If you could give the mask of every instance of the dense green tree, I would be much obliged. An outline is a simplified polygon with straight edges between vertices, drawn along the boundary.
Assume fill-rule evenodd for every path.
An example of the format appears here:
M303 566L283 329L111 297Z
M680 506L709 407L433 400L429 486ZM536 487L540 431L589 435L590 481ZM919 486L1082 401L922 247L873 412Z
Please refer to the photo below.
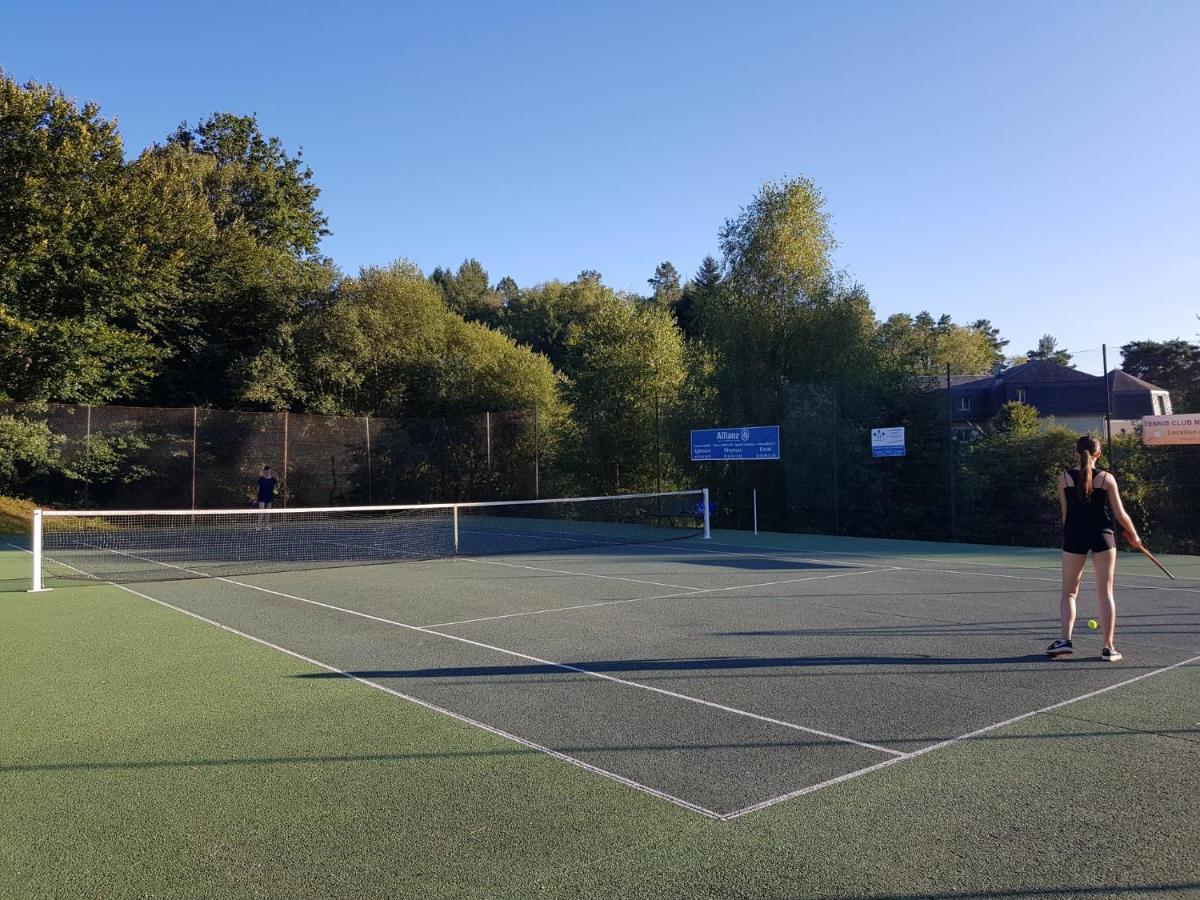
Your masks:
M441 289L447 306L465 319L493 324L504 302L502 295L490 289L487 272L478 261L472 258L464 261L455 273L438 267L429 278Z
M989 319L979 319L972 323L969 327L983 336L987 341L993 352L992 366L1002 365L1006 358L1004 348L1008 346L1009 340L1001 338L999 329L993 326Z
M1039 413L1037 409L1030 405L1015 401L1011 401L1004 404L991 419L990 424L995 433L1019 436L1027 436L1036 433L1039 429Z
M1179 412L1194 411L1200 407L1200 345L1179 339L1161 342L1146 340L1127 343L1121 347L1122 359L1122 370L1167 390L1172 394L1173 404Z
M178 303L161 328L161 340L169 352L168 360L146 397L160 403L196 403L222 406L245 405L279 409L300 405L293 335L306 309L327 293L336 275L331 263L317 255L318 240L327 233L325 217L315 205L319 192L300 156L289 157L277 138L262 135L254 118L217 114L190 130L181 125L164 146L151 148L135 163L135 169L172 177L177 195L203 197L210 220L208 233L179 235L178 245L190 262L180 281Z
M445 307L440 290L409 262L399 262L389 267L364 269L357 278L348 278L339 283L331 299L309 316L296 338L304 368L301 377L310 407L319 412L391 415L419 415L517 408L555 410L558 405L558 377L544 357L516 345L512 340L477 323L469 323Z
M44 422L34 422L8 415L0 415L0 495L13 496L26 496L28 483L33 478L60 468L62 462L61 455L64 438L54 435Z
M784 385L799 380L860 377L874 368L871 358L875 321L866 292L859 285L833 271L829 255L835 245L821 195L809 180L798 179L786 182L765 184L753 201L737 218L727 221L721 233L725 278L698 303L697 332L716 351L722 405L730 421L780 421L785 401Z
M239 116L228 113L217 113L192 128L182 123L168 140L169 144L181 147L215 162L205 173L204 183L218 229L228 230L240 225L248 230L258 245L285 251L297 257L316 253L320 239L328 233L326 216L315 206L320 190L313 184L313 172L303 163L302 154L289 156L280 140L262 133L254 116Z
M647 281L652 289L651 302L663 309L673 312L680 300L682 295L679 273L671 262L667 261L657 265L654 275Z
M652 490L656 483L656 464L670 464L669 451L655 461L656 427L661 431L661 419L672 415L680 401L686 370L683 340L668 311L615 298L607 300L584 322L570 325L565 345L568 397L572 408L574 468L586 489L607 490Z
M949 315L943 315L936 320L925 310L914 317L901 313L890 316L879 328L879 339L884 350L893 356L905 370L926 375L944 374L947 363L955 374L977 374L989 372L997 361L996 338L976 325L967 327L955 324Z
M1061 537L1061 518L1056 496L1056 477L1071 464L1074 454L1075 432L1056 426L1043 430L1021 427L997 431L969 444L962 461L962 475L959 479L959 531L962 539L991 543L1043 544L1050 545ZM1013 418L1027 415L1023 411Z
M0 69L0 271L0 391L15 399L100 402L128 396L155 373L163 354L141 324L159 316L160 258L148 241L154 212L125 172L122 143L114 122L103 118L94 103L79 105L51 86L30 82L21 86Z
M728 281L735 292L762 307L780 312L820 291L832 272L831 254L837 245L830 228L824 198L811 179L800 178L787 181L764 183L752 202L737 217L727 220L721 231L720 239Z
M499 295L501 299L501 307L506 306L519 297L520 289L516 281L511 276L505 276L496 285L494 289L495 293Z
M711 255L705 257L694 278L683 286L674 309L676 320L685 337L691 339L699 334L698 305L712 298L721 282L720 264Z
M517 342L545 355L558 367L564 365L566 334L572 324L583 325L605 303L615 299L614 291L595 280L582 278L570 283L552 281L521 291L507 303L498 323L498 327Z
M1047 334L1041 337L1036 348L1026 354L1028 360L1043 360L1066 366L1070 366L1072 357L1067 350L1059 348L1057 340L1051 335Z

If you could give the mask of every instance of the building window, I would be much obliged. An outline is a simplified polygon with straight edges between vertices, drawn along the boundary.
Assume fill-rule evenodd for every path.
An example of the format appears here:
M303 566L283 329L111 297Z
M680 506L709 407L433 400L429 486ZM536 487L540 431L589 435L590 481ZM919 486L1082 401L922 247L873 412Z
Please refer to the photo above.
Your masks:
M1166 415L1166 407L1164 398L1162 394L1156 394L1155 399L1157 406L1157 411L1158 415Z
M962 411L969 410L971 409L971 398L966 396L960 396L958 402L958 409Z
M1016 401L1020 403L1026 403L1026 393L1025 389L1016 389Z

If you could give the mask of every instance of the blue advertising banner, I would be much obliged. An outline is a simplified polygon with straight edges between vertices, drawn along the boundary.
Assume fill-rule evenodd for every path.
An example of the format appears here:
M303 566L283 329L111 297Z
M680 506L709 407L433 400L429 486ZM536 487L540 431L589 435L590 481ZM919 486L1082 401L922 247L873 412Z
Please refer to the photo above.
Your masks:
M733 428L695 430L691 431L691 461L746 460L778 460L780 456L780 426L746 426Z

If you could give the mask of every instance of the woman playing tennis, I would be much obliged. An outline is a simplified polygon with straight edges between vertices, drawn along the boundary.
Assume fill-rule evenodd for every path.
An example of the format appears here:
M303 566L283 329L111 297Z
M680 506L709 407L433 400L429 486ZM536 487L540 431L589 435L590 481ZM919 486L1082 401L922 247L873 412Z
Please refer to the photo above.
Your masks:
M1096 469L1096 463L1101 453L1101 445L1095 437L1085 434L1076 443L1079 465L1058 477L1058 489L1063 522L1061 616L1061 636L1046 649L1051 658L1073 653L1072 634L1076 616L1076 601L1089 549L1092 555L1103 642L1102 659L1115 662L1123 657L1114 644L1116 610L1113 588L1117 552L1113 520L1120 524L1135 550L1142 546L1133 523L1123 507L1115 478L1108 472Z

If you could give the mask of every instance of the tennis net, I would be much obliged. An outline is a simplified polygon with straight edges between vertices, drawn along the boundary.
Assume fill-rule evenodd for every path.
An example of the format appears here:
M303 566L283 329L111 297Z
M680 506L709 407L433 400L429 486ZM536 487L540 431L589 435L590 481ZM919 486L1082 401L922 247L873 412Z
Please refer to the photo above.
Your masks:
M707 490L542 500L288 509L35 511L33 529L33 590L43 590L46 577L92 579L110 582L140 582L463 556L575 550L709 535Z

